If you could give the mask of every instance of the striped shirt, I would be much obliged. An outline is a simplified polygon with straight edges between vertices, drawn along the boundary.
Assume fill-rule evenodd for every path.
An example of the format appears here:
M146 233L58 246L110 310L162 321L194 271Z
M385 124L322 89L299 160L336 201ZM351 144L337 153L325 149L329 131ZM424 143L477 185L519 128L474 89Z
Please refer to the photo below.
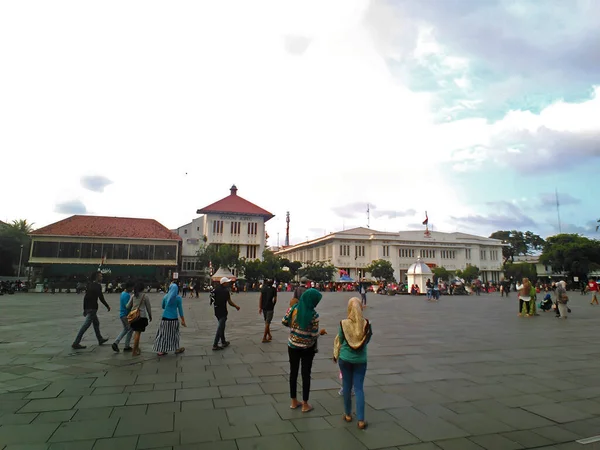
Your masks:
M306 330L300 328L296 320L296 308L290 307L286 313L282 321L283 325L290 328L290 334L288 342L288 346L292 348L304 349L313 347L315 344L319 335L319 315L315 311L310 329Z

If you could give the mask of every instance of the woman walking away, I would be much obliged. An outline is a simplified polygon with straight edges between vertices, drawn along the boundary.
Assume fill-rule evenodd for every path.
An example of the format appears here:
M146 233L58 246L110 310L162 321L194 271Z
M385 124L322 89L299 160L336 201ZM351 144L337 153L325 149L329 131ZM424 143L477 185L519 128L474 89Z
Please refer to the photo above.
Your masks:
M557 283L556 293L557 305L557 313L560 314L556 316L561 319L566 319L569 311L567 304L569 300L568 295L566 289L566 283L564 280Z
M313 288L308 288L301 296L298 302L289 308L282 321L283 325L290 328L290 334L288 342L288 353L290 365L290 385L291 409L295 409L302 405L302 413L310 412L314 408L308 403L310 390L312 363L315 355L315 348L319 335L326 334L325 330L319 331L319 316L315 309L322 297L321 293ZM297 399L297 380L301 364L302 388L302 404Z
M359 429L365 429L367 425L365 418L365 399L363 386L367 368L367 347L372 335L372 330L369 321L363 317L361 301L355 297L349 300L348 307L348 318L340 322L340 326L334 344L334 362L338 362L342 374L344 405L345 412L343 417L346 422L351 422L352 390L354 390L356 401L356 409Z
M186 327L182 304L182 299L178 294L178 286L175 284L171 284L168 293L164 296L162 301L163 315L155 340L153 349L159 356L163 356L170 352L174 352L177 354L184 352L185 348L179 347L180 339L179 316L181 319L181 325Z
M531 305L531 301L535 296L535 289L530 282L528 278L523 278L521 285L517 285L519 304L519 316L526 315L524 316L529 317L533 314Z
M126 308L130 311L128 318L130 326L134 333L134 342L132 356L138 356L141 352L139 345L141 334L152 320L151 305L148 297L144 292L144 283L140 282L136 282L134 289L134 294L129 301Z

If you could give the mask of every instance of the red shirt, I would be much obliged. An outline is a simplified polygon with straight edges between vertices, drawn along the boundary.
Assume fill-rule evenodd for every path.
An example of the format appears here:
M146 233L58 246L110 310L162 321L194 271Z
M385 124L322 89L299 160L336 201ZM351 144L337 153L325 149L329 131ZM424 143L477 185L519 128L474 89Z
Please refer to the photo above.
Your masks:
M588 285L589 291L596 292L598 291L598 285L596 281L592 280L591 279L588 283Z

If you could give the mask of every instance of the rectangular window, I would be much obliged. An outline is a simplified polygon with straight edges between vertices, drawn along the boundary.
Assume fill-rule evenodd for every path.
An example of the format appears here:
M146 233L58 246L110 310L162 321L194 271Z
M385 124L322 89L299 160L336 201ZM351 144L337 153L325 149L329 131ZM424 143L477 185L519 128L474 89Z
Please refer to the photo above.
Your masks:
M81 256L79 257L83 258L88 259L92 257L92 244L90 243L82 243L81 246Z
M129 260L146 260L151 259L151 255L150 248L152 246L141 244L131 244L130 249Z
M61 242L59 245L59 255L58 253L59 258L80 258L80 251L81 243Z
M93 245L92 243L92 250L91 248L92 256L90 256L94 259L101 259L102 257L102 244L98 243L94 243Z
M480 252L480 256L481 260L486 260L486 250L481 250Z
M390 255L390 246L386 245L384 245L383 248L383 256L385 257L389 257Z
M257 235L258 229L258 223L253 222L249 222L248 225L248 235Z
M424 249L420 251L421 258L435 258L435 250L432 250Z
M222 220L215 220L217 221L213 221L213 233L216 234L223 234L223 231L224 225Z
M113 259L114 245L112 244L103 244L102 247L102 255L104 258L105 256L107 260L109 259Z
M350 245L340 245L340 256L350 256Z
M173 245L155 245L154 248L154 260L175 260L177 252L177 247Z
M241 222L231 222L231 234L234 235L239 235L241 232Z
M246 258L249 259L253 260L257 258L257 247L259 246L254 246L248 245L246 248Z
M128 259L129 248L129 244L114 244L113 252L114 254L114 259Z
M58 256L59 248L59 242L34 242L33 255L34 257L49 258L55 258Z
M467 259L471 259L471 249L465 249L465 258Z
M415 256L415 251L414 249L410 249L402 248L400 249L399 250L399 256L402 258L414 258Z

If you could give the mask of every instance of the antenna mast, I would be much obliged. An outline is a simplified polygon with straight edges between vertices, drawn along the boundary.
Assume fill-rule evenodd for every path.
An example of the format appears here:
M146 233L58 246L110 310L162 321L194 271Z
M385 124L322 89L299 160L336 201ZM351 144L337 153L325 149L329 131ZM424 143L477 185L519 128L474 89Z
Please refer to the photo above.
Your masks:
M559 200L557 188L555 188L556 202L557 213L558 223L559 234L562 234L561 219L560 217Z
M290 244L289 243L289 230L290 218L290 214L289 212L290 211L286 212L286 230L285 245L287 248Z
M370 228L370 206L371 205L367 204L367 228Z

